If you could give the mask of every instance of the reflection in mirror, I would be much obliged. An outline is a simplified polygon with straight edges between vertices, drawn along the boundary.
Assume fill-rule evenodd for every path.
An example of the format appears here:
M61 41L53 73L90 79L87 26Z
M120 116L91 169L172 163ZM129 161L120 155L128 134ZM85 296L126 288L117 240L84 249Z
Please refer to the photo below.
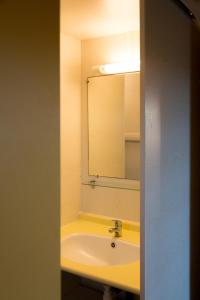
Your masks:
M98 176L120 178L139 181L140 175L140 72L101 76L88 78L88 119L89 153L89 176Z

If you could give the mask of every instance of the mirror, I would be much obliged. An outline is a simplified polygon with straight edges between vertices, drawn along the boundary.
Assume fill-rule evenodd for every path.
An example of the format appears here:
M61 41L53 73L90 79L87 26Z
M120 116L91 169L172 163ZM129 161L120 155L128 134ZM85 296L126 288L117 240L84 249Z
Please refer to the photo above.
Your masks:
M117 178L139 181L140 177L140 72L129 73L92 77L88 78L88 170L89 176Z

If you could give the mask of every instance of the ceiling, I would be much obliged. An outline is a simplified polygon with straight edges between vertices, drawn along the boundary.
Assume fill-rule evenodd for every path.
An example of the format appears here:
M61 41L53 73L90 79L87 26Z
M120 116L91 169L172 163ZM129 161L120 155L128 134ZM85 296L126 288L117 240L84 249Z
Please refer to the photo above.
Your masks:
M135 31L139 30L139 0L61 0L61 31L65 33L73 36L80 39L86 39L109 35L122 33L129 31Z

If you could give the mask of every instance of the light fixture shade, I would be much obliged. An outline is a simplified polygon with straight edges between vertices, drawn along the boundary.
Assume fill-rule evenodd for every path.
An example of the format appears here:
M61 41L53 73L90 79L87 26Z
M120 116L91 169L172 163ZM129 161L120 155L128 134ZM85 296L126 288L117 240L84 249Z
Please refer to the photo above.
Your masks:
M131 60L131 61L120 62L116 63L101 65L99 66L99 70L101 74L109 74L124 73L129 72L140 71L140 61L138 60L134 60L136 61Z

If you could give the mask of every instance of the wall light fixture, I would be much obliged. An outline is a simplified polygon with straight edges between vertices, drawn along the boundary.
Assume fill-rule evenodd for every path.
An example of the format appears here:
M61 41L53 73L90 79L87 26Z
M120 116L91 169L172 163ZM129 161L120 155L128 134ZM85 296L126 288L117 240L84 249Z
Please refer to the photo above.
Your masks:
M138 60L132 60L130 61L120 62L108 64L102 65L99 66L99 70L101 74L109 74L124 73L129 72L140 71L140 61Z

